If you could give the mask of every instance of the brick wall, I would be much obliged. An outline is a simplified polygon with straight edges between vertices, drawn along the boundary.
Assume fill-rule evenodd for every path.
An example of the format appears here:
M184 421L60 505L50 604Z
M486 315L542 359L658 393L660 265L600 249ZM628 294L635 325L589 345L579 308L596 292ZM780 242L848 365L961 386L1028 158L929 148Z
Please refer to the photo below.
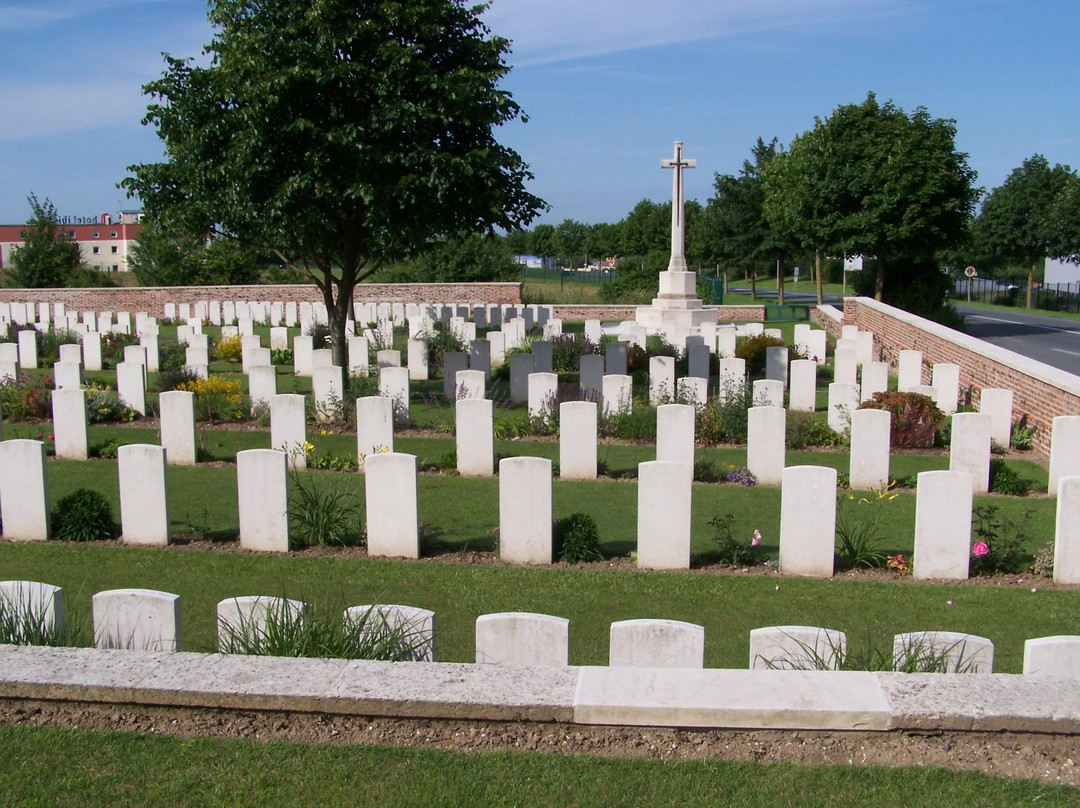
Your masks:
M837 309L831 305L826 304L812 308L810 314L811 322L824 330L835 339L841 338L844 313Z
M163 316L165 303L192 303L212 300L244 302L268 301L277 302L322 302L322 294L314 284L228 286L95 288L81 289L0 289L0 302L61 302L73 311L144 311L154 316ZM359 284L353 294L354 302L387 302L418 303L424 302L521 304L521 283L431 284Z
M924 384L930 384L933 363L952 363L960 366L961 400L970 392L971 403L977 406L982 388L1009 388L1014 392L1014 420L1026 414L1029 424L1040 428L1035 437L1035 447L1044 457L1049 455L1052 419L1060 415L1080 415L1080 377L1039 362L868 298L845 298L843 323L874 332L881 359L896 368L900 350L920 350L923 355L922 379Z

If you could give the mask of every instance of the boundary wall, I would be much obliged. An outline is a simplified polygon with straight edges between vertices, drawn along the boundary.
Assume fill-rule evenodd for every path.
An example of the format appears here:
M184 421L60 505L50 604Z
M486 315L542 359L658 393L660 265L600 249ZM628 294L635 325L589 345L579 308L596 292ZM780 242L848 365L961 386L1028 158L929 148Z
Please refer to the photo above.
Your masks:
M1027 415L1028 424L1038 427L1033 446L1042 456L1049 456L1053 418L1063 415L1080 415L1080 377L864 296L844 298L843 324L874 332L879 357L896 369L900 350L919 350L923 354L922 384L931 384L933 364L952 363L960 366L961 399L977 406L983 388L1008 388L1014 392L1013 410L1016 418ZM815 311L813 320L834 335L839 334L841 324L827 311Z
M322 293L314 284L256 285L171 287L124 287L69 289L65 288L39 289L0 289L0 302L64 303L68 308L76 310L145 312L161 317L166 303L193 303L212 300L254 302L270 300L276 302L323 302ZM522 283L440 283L358 284L352 297L355 303L427 303L434 302L521 305Z
M0 698L114 704L310 712L342 715L555 722L600 725L735 729L985 731L1080 733L1080 680L1042 674L920 674L867 672L599 667L541 667L508 665L279 658L181 652L125 651L0 645Z

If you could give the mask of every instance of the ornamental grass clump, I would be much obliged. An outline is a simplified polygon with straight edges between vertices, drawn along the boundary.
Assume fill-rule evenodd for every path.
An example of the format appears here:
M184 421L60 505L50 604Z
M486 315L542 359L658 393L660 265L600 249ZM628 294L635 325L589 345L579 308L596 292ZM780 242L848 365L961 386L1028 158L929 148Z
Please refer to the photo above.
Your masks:
M853 493L842 493L838 496L835 525L837 553L846 568L876 568L885 564L888 558L881 548L887 538L883 526L885 506L896 499L897 494L888 487L878 491L859 496Z
M363 505L355 489L343 478L336 477L331 481L324 475L320 475L318 485L314 476L293 472L291 476L288 509L290 544L295 548L313 545L360 545L364 543L364 533L362 519Z
M358 615L354 614L347 619L341 618L344 608L321 608L315 605L299 604L284 598L268 598L266 605L250 614L241 613L235 623L218 619L218 646L221 653L265 656L373 660L400 662L422 659L431 641L415 625L408 622L392 623L377 605Z
M34 596L23 591L16 595L0 595L0 644L15 645L62 647L86 646L90 644L85 624L73 616L69 610L63 613L60 619L54 619L44 600L35 600Z

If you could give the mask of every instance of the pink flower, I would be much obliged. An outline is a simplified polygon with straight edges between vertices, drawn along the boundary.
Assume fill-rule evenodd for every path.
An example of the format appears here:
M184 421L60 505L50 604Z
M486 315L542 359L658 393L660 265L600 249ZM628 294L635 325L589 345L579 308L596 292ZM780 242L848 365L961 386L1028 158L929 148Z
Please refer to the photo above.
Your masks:
M54 434L52 433L50 433L47 438L50 441L54 440Z
M751 547L755 547L759 545L761 541L761 535L759 530L755 529L751 543Z
M977 557L981 557L986 556L989 552L989 547L987 543L982 541L977 541L972 546L972 553Z

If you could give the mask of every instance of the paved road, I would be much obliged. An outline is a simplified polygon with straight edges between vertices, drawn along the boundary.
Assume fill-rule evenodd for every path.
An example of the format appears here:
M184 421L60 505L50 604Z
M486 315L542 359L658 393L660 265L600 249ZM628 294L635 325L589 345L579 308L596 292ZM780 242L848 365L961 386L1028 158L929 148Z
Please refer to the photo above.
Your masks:
M1027 313L1021 310L989 310L957 302L957 309L964 317L970 335L1073 374L1080 375L1080 315L1074 320ZM785 303L814 303L817 299L812 291L792 291L789 286L785 291ZM776 290L759 288L758 297L764 300L776 300ZM825 302L842 307L840 296L825 295ZM728 287L731 292L749 293L749 288Z
M1080 317L1073 319L1050 317L1018 311L990 310L958 304L957 308L964 317L967 324L967 331L971 335L1074 374L1080 375Z

